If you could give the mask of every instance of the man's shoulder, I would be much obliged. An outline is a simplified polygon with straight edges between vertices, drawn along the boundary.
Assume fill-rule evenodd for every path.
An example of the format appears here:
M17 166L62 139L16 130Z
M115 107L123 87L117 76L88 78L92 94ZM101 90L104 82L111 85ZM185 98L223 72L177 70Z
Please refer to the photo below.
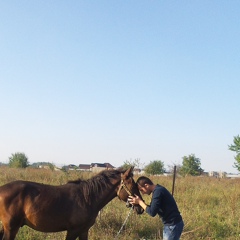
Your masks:
M156 184L155 187L155 189L165 189L165 187L159 184Z
M156 183L155 188L153 192L160 192L164 191L165 188L162 186L158 184L157 185Z
M169 191L163 186L159 184L156 184L155 191L165 193L169 193Z

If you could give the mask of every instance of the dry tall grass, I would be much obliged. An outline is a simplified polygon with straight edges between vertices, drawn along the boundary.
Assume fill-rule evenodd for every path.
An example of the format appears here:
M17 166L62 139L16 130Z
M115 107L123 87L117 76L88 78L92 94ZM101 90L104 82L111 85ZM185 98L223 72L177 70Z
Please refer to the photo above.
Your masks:
M188 177L182 178L178 177L176 180L174 195L184 220L185 225L181 240L215 239L216 240L226 239L233 240L240 239L240 179L220 179L205 177ZM115 238L125 219L129 212L124 203L117 198L104 207L95 224L90 230L89 235L89 239L94 240L102 239L111 240ZM4 168L0 167L0 185L19 179L28 180L55 185L63 184L70 180L76 179L80 177L85 179L91 177L91 173L82 173L74 171L68 173L39 169L24 169L26 170ZM158 216L152 218L145 213L141 215L137 215L132 212L125 227L118 237L119 240L144 239L152 240L157 239L162 239L162 224ZM40 240L44 239L53 240L62 240L65 236L65 232L57 233L41 233L33 230L25 226L19 232L17 236L17 240ZM171 177L155 177L150 177L154 182L162 185L171 191L172 181ZM147 203L150 202L150 196L143 196Z

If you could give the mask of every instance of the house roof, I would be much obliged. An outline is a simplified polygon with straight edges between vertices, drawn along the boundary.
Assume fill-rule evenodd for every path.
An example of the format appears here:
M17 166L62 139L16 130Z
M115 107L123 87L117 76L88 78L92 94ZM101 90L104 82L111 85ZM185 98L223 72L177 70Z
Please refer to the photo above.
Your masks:
M113 166L109 163L91 163L91 167L95 167L108 168L114 168L114 166Z
M90 164L79 164L79 168L82 169L90 169Z
M105 163L103 164L107 167L105 168L116 168L113 166L109 163Z
M69 164L68 166L69 168L73 168L77 167L77 166L73 164Z
M106 167L105 164L99 163L91 163L91 167L100 167L105 168Z

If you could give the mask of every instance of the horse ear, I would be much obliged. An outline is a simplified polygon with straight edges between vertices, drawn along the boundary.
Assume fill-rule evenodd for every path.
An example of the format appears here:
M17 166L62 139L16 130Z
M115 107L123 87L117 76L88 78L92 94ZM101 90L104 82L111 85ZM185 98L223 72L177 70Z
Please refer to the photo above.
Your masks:
M133 171L134 167L132 166L127 170L125 171L124 176L126 178L133 177Z

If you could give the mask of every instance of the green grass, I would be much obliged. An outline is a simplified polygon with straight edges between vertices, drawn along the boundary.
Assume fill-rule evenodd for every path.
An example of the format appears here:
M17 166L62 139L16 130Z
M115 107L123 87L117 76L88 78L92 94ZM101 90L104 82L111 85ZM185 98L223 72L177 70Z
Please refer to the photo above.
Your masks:
M220 179L205 177L188 177L182 178L178 177L176 180L174 195L184 220L185 225L181 240L196 240L201 239L208 240L235 240L240 239L240 179ZM89 239L94 240L102 239L111 240L115 238L130 210L125 207L125 203L116 198L106 205L102 210L96 221L95 225L89 230ZM73 171L66 173L59 171L55 171L39 169L12 169L0 167L0 185L15 180L20 179L33 181L55 185L63 184L70 180L80 178L91 178L91 173L84 173ZM162 239L162 224L158 216L153 218L146 214L138 215L132 212L124 228L118 238L119 240L140 239L144 239L153 240ZM17 240L46 240L60 240L65 239L65 232L55 233L40 233L25 226L18 231ZM150 178L155 182L162 185L171 191L172 185L172 177L155 176ZM151 197L143 195L146 203L150 203Z

